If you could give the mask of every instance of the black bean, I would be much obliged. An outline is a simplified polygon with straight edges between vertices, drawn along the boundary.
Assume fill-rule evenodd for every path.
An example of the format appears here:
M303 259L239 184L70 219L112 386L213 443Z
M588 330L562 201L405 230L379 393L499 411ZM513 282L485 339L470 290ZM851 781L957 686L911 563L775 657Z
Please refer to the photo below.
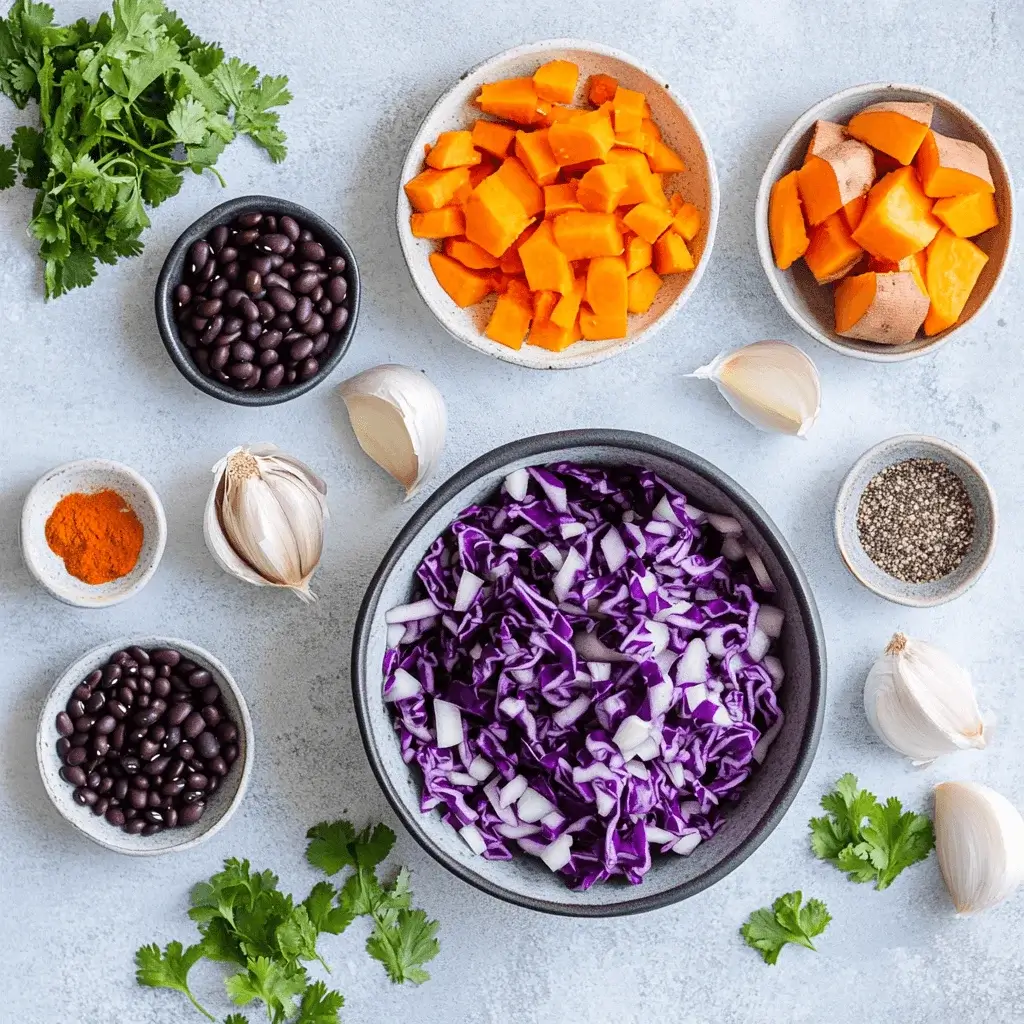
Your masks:
M209 346L220 333L223 327L224 319L221 315L217 315L210 320L208 325L202 333L199 340L200 344L204 346Z
M314 262L319 262L325 259L326 255L324 248L320 243L310 240L299 242L297 250L302 258Z
M134 775L141 769L141 762L137 756L130 754L121 757L120 764L123 771L129 775Z
M82 767L76 765L62 767L58 773L62 779L75 787L83 787L86 785L87 777L86 773Z
M159 807L163 799L158 789L152 789L146 793L146 806L149 808L154 808ZM162 780L158 778L154 780L156 785L162 784Z
M151 661L159 665L166 665L174 668L182 659L180 652L172 649L159 649L152 651L150 655Z
M241 272L241 268L237 260L224 266L223 271L223 277L230 282L236 282Z
M178 746L181 741L181 731L179 726L171 726L160 739L162 752L169 752Z
M283 381L285 377L285 367L280 363L270 367L263 375L263 384L266 389L271 390L276 389Z
M218 263L224 267L238 260L239 254L238 250L233 246L224 246L218 253L216 258Z
M103 716L96 722L93 730L95 734L106 736L113 732L117 725L117 720L111 713Z
M144 836L148 836L157 834L162 831L164 826L159 823L148 822L145 825L140 834Z
M139 672L139 676L143 679L151 681L157 677L159 671L157 666L151 665L143 665Z
M263 323L267 323L277 315L277 311L273 305L265 299L261 299L257 304L260 319Z
M168 678L160 677L152 682L152 694L159 698L166 698L169 694L171 689L171 685Z
M178 811L172 806L164 810L164 823L167 828L175 828L178 822Z
M292 329L293 325L291 316L287 313L280 313L271 320L267 326L271 329L277 330L281 332L286 332Z
M180 283L175 290L175 298L178 303L183 306L189 304L192 298L192 290L186 283Z
M309 379L319 372L320 366L317 358L309 357L302 362L296 370L298 379L304 381Z
M86 785L89 789L98 790L103 777L98 772L94 771L87 774Z
M194 350L198 344L198 337L195 332L189 329L182 329L179 333L182 340L187 347Z
M258 364L261 368L267 368L279 362L279 357L278 353L275 349L271 348L264 351L260 352L257 360Z
M145 708L132 715L132 723L138 727L144 729L155 723L159 719L162 712L152 708Z
M186 788L186 781L180 778L176 778L168 781L163 784L160 789L161 794L166 797L171 797L176 796Z
M114 806L108 808L105 815L107 822L114 826L119 827L125 824L125 815L118 807Z
M291 243L291 241L287 235L276 233L268 233L260 237L257 243L257 247L270 252L281 254L285 252Z
M226 370L227 374L232 378L238 381L244 381L252 376L254 368L253 364L248 362L237 362L228 364Z
M200 791L205 790L208 779L206 775L200 772L196 772L189 776L186 782L186 786L189 790Z
M296 306L296 297L284 288L280 287L274 287L269 290L268 295L270 301L277 310L284 312L291 312Z
M314 309L312 300L308 296L304 295L297 300L296 306L292 314L294 322L298 325L304 325L314 314Z
M259 230L253 227L249 227L235 232L235 240L239 246L252 245L260 236Z
M241 333L245 326L245 322L241 317L235 316L231 316L225 318L222 334L224 335Z
M303 360L311 354L314 346L314 341L307 337L300 340L294 341L289 348L289 355L291 359L297 362Z
M101 758L105 757L110 748L110 741L106 735L99 735L94 738L91 750L92 754L97 758Z
M220 749L220 744L213 732L204 731L196 738L194 743L197 754L205 760L218 756Z
M178 815L178 820L180 825L190 825L196 823L202 816L205 810L205 803L200 800L196 800L181 809Z
M160 752L160 744L153 740L147 738L140 743L139 748L139 755L145 761L152 761Z
M322 299L324 295L323 285L318 283L316 287L309 293L309 297L314 304L318 304Z
M74 730L71 717L66 711L61 711L56 717L56 726L58 733L61 737L67 737L71 735Z
M66 737L60 737L55 745L58 756L63 760L71 747L70 740Z
M223 743L234 743L238 735L237 728L232 721L223 721L216 729L217 738Z
M207 238L212 250L216 253L222 249L228 237L229 231L228 227L222 224L213 228Z
M222 755L228 766L234 763L237 758L239 753L239 749L237 745L232 743L233 744L227 744L222 747Z
M110 736L110 746L115 750L120 751L124 745L126 734L125 725L122 723L118 725Z
M349 315L349 310L343 306L339 306L332 313L328 323L328 326L331 333L337 333L341 331L347 323Z
M252 345L247 342L235 342L230 348L230 353L232 361L241 362L252 362L256 354L256 350Z
M223 368L228 362L230 358L230 345L221 345L212 349L209 356L209 363L210 367L216 370Z
M256 321L260 319L260 310L256 303L246 296L239 305L239 309L244 319L250 322Z
M250 259L249 266L251 270L261 276L270 273L273 269L272 261L270 255L256 255Z
M247 390L255 388L260 383L262 371L256 364L253 364L252 372L250 376L241 382L238 386L240 390Z
M180 744L176 753L181 760L186 762L191 760L195 755L194 748L191 742L187 739Z
M109 715L112 715L117 722L121 721L126 717L128 710L127 706L121 701L113 697L106 700L105 707Z
M144 765L143 770L147 775L154 776L161 775L167 768L171 759L168 755L162 755Z
M236 219L236 224L243 229L253 228L260 224L264 217L264 213L257 211L253 211L239 215Z
M211 259L203 266L203 268L195 273L195 277L200 281L205 283L212 279L217 270L217 265L215 261Z
M302 324L302 330L307 336L314 337L324 329L324 321L322 316L318 313L314 313Z
M66 704L66 713L73 721L85 715L85 705L83 700L73 696Z
M246 274L244 279L245 283L245 289L250 295L254 295L262 290L263 287L261 275L254 270L249 270Z
M316 311L326 318L333 312L334 305L330 298L325 296L320 301L316 303Z
M311 271L305 271L291 281L292 291L298 294L308 294L319 284L315 272Z
M182 734L189 740L193 740L203 732L206 727L205 721L199 713L193 711L187 716L182 725Z
M296 370L290 368L285 375L285 383L290 384L296 380L297 374Z
M299 240L301 228L297 221L288 215L282 215L279 220L278 225L280 231L293 243Z
M87 714L84 714L78 718L73 720L73 724L76 732L84 733L88 733L92 728L95 723L95 717Z
M196 271L200 271L207 263L212 253L211 247L205 239L201 239L192 244L190 251L190 260Z
M202 708L200 712L206 724L208 729L212 730L221 722L221 713L217 706L210 702Z
M101 794L106 794L110 792L115 784L115 780L107 774L102 777L98 789ZM109 765L105 765L105 766L109 771Z
M348 287L346 279L342 276L336 276L329 279L326 285L326 293L334 303L340 303L344 301L347 295L347 291Z
M151 699L150 695L147 693L140 693L135 700L135 707L138 709L145 709L149 707Z
M226 278L220 277L216 277L208 286L205 293L212 299L222 300L229 287L229 283Z
M313 339L314 343L311 354L315 356L321 355L327 348L330 342L330 335L327 331L323 331Z
M192 710L191 705L185 702L179 702L171 705L166 716L168 723L172 726L180 726L190 714Z
M204 687L200 694L200 698L203 704L207 705L212 704L220 698L220 687L215 683L210 683L208 686Z
M225 296L225 300L228 307L235 308L239 305L246 296L244 291L240 289L229 289Z
M197 312L202 316L210 318L217 316L222 310L223 302L218 298L212 298L200 303L197 307Z
M89 739L89 734L87 733L75 731L68 738L71 747L81 747L85 746Z
M102 708L105 702L105 696L101 690L96 690L85 703L85 711L89 714L94 714Z
M74 791L73 796L76 802L83 806L94 804L99 796L93 791L83 787L79 787Z
M289 281L296 276L298 272L296 267L291 261L283 261L277 272L278 272L281 277Z

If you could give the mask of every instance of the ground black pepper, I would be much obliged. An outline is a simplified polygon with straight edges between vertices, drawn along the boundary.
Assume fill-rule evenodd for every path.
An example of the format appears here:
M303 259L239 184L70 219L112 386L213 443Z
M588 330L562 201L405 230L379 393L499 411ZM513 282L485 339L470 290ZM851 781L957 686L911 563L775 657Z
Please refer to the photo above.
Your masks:
M874 476L867 484L858 505L857 526L860 541L869 558L886 573L905 582L924 583L940 579L955 570L967 553L973 540L975 523L974 509L962 480L944 463L930 459L909 459L889 466Z

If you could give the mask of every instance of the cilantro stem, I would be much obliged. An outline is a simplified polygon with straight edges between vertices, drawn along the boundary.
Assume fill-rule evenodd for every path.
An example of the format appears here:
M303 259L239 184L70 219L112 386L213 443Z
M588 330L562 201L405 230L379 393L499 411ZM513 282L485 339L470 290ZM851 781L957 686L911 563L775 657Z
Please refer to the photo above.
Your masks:
M126 136L116 133L109 133L105 132L102 136L122 142L160 162L174 166L183 168L188 166L188 162L175 160L156 153Z
M201 1005L200 1005L191 992L186 988L184 993L195 1008L209 1020L216 1022L216 1018Z

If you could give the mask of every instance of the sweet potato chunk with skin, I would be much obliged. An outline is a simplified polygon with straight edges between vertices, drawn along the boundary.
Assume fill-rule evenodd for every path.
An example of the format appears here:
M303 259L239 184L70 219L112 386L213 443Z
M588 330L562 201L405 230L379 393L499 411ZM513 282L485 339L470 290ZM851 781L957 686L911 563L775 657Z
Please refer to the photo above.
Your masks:
M669 173L684 172L687 168L682 159L669 147L659 140L655 140L648 155L649 164L652 171L658 173Z
M549 290L563 294L572 290L574 278L568 259L563 251L557 246L550 222L545 220L537 228L529 239L517 248L522 263L528 284L531 290Z
M471 138L474 146L480 150L502 159L506 156L515 138L515 130L507 126L496 122L479 119L475 123L471 133Z
M565 329L570 329L576 323L579 311L586 290L586 278L581 276L576 278L570 291L563 294L552 311L550 317L553 323Z
M418 213L413 213L410 218L410 224L413 236L421 238L435 239L463 235L465 228L465 221L463 210L456 206L447 206L439 209Z
M926 260L926 252L922 250L897 262L890 261L876 257L869 257L866 270L881 273L907 272L911 273L921 292L927 296L927 289L925 280Z
M908 272L870 273L848 277L837 286L835 293L836 332L842 336L884 344L904 344L914 340L928 310L928 297L922 294L912 275Z
M991 192L995 191L985 151L975 144L965 140L949 138L929 130L919 149L915 161L925 195L935 198L941 198L981 191Z
M930 303L924 323L925 334L930 337L955 324L959 319L971 293L989 257L976 245L967 239L959 238L944 227L928 246L925 279Z
M492 314L484 333L490 339L513 349L520 349L532 319L532 302L529 290L524 282L514 278L509 282L506 290L499 296Z
M973 237L998 225L999 221L993 194L986 191L981 191L937 200L932 207L932 213L957 236L963 238Z
M846 130L849 135L894 158L904 165L910 164L928 131L932 119L933 107L932 103L904 102L883 102L866 108L850 119Z
M631 209L623 218L626 225L639 236L654 244L661 235L671 227L673 218L669 211L651 203L641 203Z
M649 265L628 278L628 312L640 314L646 313L652 304L662 283L661 278Z
M863 250L852 238L842 212L837 212L811 230L807 249L803 258L818 284L826 284L842 278L855 266L863 254Z
M594 105L599 107L604 103L612 101L618 85L617 78L604 74L595 74L590 77L588 84L588 99Z
M871 150L864 144L848 138L843 142L824 150L820 156L812 156L797 172L797 184L806 220L812 226L821 222L853 199L869 190L875 177L874 160Z
M465 233L468 240L476 243L493 256L500 258L514 241L520 236L530 222L530 218L518 197L496 173L480 183L469 196L464 206L466 225Z
M625 258L619 256L604 256L591 259L588 268L586 282L586 301L594 312L603 316L611 316L626 315L628 300L628 281Z
M471 131L442 132L426 157L427 166L437 169L446 169L473 166L481 162L481 153L474 147Z
M548 141L548 129L529 132L521 131L516 132L515 151L516 155L536 183L541 186L552 184L558 176L559 166L555 160Z
M769 233L776 265L780 270L786 270L806 252L809 242L797 184L797 171L792 171L775 182L771 190L768 215Z
M553 60L540 66L533 76L533 83L539 98L555 103L566 104L573 102L579 76L579 69L576 64L563 60Z
M581 332L584 339L592 341L615 339L620 339L626 337L628 328L628 318L625 309L621 314L607 315L600 315L584 306L580 310L579 319Z
M440 285L458 306L465 308L481 301L492 289L489 275L468 269L453 259L439 252L432 252L429 257L429 262Z
M508 157L494 174L519 200L530 219L540 213L544 207L543 190L533 179L522 163L516 157Z
M595 212L611 213L615 210L627 188L627 175L625 170L620 164L600 164L589 170L579 179L576 196L577 200L584 209Z
M843 125L823 120L817 120L814 125L812 136L805 157L805 162L812 156L820 156L822 152L844 141L847 137L846 131Z
M512 78L482 85L480 93L476 100L481 109L492 115L518 124L529 125L536 123L540 118L538 107L540 100L535 88L532 78Z
M445 239L443 248L444 254L458 261L468 268L478 270L493 269L499 267L499 260L487 252L478 245L464 238L450 238Z
M928 245L942 225L931 213L931 202L922 191L914 167L902 167L885 176L871 189L862 218L852 237L860 246L873 255L896 262Z
M463 167L446 170L439 170L431 168L425 170L405 184L404 189L411 204L418 213L441 208L449 204L459 189L469 183L469 170Z
M583 212L568 212L554 218L553 230L556 243L570 261L609 255L621 255L623 251L623 239L614 214Z
M597 110L590 112L577 114L567 121L553 124L549 130L548 138L556 160L563 167L591 160L604 160L609 150L613 147L615 139L611 121L606 111Z
M693 270L695 266L694 260L681 236L671 230L664 233L653 245L653 265L655 272L660 275L683 272Z
M637 235L633 235L627 240L625 248L625 254L627 266L627 274L631 276L651 265L653 249L651 243Z

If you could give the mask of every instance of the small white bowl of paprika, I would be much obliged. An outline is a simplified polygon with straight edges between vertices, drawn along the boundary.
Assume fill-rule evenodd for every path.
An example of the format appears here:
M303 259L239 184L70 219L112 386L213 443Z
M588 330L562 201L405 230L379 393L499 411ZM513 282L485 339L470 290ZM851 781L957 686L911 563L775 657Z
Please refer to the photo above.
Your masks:
M111 460L94 458L68 462L45 473L30 490L23 507L20 538L23 557L30 572L50 594L67 604L84 608L101 608L120 603L137 593L154 575L166 543L166 521L161 501L152 486L132 468Z

